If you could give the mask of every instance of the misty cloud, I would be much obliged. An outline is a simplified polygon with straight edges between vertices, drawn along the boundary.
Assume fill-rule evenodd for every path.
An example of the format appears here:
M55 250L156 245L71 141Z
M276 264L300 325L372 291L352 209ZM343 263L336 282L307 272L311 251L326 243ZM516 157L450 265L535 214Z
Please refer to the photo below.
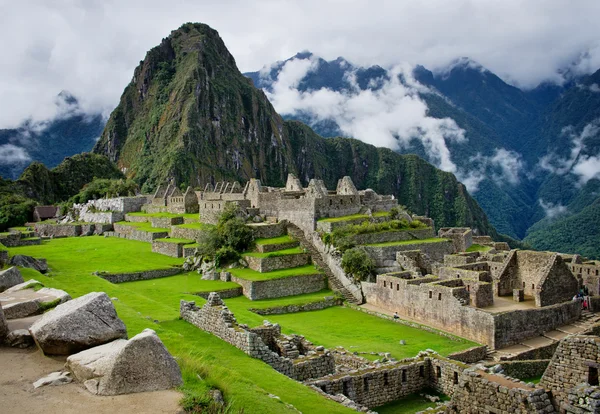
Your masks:
M525 173L525 164L521 155L513 151L502 148L496 148L492 156L486 156L478 154L470 159L471 167L468 171L458 171L456 175L459 180L466 186L469 192L473 193L478 191L480 183L487 178L491 178L498 186L515 185L520 183L522 175Z
M5 144L0 146L0 164L8 165L13 164L22 163L31 161L31 158L25 149L12 144Z
M412 68L406 65L396 66L389 71L389 77L382 80L379 89L360 90L353 73L347 74L347 80L351 86L351 90L340 92L324 88L317 90L301 91L297 89L299 83L308 73L317 69L319 62L315 59L292 59L286 63L271 86L271 90L265 92L277 111L282 114L294 114L301 113L310 114L315 121L334 120L344 134L371 144L396 150L410 146L412 140L417 139L422 143L430 159L443 170L453 172L458 171L445 142L450 141L461 142L465 140L464 131L450 118L439 119L428 116L428 106L420 99L418 92L427 90L412 79ZM406 81L402 83L399 79L400 73Z
M600 159L599 155L594 155L586 154L586 140L597 136L600 132L600 119L596 119L585 126L578 135L572 126L563 128L562 134L570 137L572 145L569 158L562 158L553 153L548 154L541 158L538 165L543 170L559 175L564 175L570 173L575 174L579 179L579 183L583 185L592 178L600 177Z
M328 60L341 56L362 66L377 64L388 69L404 62L441 70L458 57L467 56L508 81L530 88L544 80L563 82L558 69L569 68L572 73L589 73L600 68L600 27L597 23L600 5L597 0L581 0L576 3L566 0L548 0L543 3L523 0L495 0L480 2L469 0L434 0L426 2L382 2L374 4L366 0L350 0L343 3L333 0L246 1L234 0L178 0L171 2L153 0L61 2L31 1L5 3L0 18L0 52L4 58L0 70L0 128L14 128L30 117L34 122L51 119L58 113L53 101L59 90L67 90L78 96L83 111L108 114L116 105L136 66L150 48L156 45L174 29L189 20L207 23L219 31L242 71L251 71L306 49Z
M540 206L541 206L545 213L547 218L553 218L563 214L567 212L567 207L560 204L553 204L549 202L547 203L545 202L541 199L538 200Z

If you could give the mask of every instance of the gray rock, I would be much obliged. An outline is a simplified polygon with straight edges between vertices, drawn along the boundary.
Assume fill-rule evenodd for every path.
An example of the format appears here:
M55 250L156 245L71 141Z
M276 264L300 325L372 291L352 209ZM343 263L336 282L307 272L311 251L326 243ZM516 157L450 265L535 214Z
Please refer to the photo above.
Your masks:
M24 280L18 268L14 267L10 268L0 272L0 292L3 292L8 289L16 285L24 283Z
M399 343L401 345L406 345L406 341L404 340L400 340Z
M9 333L6 339L6 342L9 346L23 349L34 345L34 341L29 331L25 329L17 329L19 330L14 330Z
M30 280L24 282L16 285L4 291L4 293L13 293L21 290L33 288L37 286L42 286L44 285L40 282L34 279L30 279Z
M86 387L91 393L99 395L115 395L169 389L183 384L180 370L175 360L166 349L154 330L146 329L129 340L118 340L80 352L67 358L66 366L78 380L83 382Z
M10 258L9 264L22 267L31 268L41 273L47 273L48 269L47 263L45 259L36 259L32 257L23 255L15 255Z
M18 319L43 313L40 303L37 299L31 299L9 304L4 307L5 317L8 319Z
M121 338L127 338L127 332L124 324L118 317L110 298L103 292L93 292L60 305L45 314L31 326L30 331L35 341L45 354L54 355L68 355Z
M37 291L22 289L8 293L4 292L0 296L11 301L4 306L5 315L7 319L18 319L40 314L47 310L67 301L72 298L64 291L51 288L43 288Z
M72 382L72 378L70 372L53 372L47 376L40 379L33 383L34 390L42 386L51 385L51 386L62 385L67 384Z
M0 306L0 344L4 341L9 331L7 323L2 306Z
M225 402L222 394L220 390L216 389L214 389L210 391L210 394L213 400L217 405L221 406L225 405Z

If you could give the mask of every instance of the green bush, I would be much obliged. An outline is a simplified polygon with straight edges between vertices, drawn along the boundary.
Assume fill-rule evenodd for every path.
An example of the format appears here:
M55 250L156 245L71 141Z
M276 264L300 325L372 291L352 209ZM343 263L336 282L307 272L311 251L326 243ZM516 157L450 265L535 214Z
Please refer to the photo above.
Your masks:
M93 181L85 185L79 193L69 199L69 203L84 203L90 200L102 198L106 197L110 198L122 196L132 196L136 194L138 187L136 183L131 180L117 179L102 179L94 178Z
M369 281L375 273L375 263L374 261L363 248L358 247L346 250L343 255L341 264L344 271L345 272L353 277L355 281Z
M252 247L254 240L252 230L245 224L244 220L237 216L237 207L234 205L228 205L219 217L217 224L208 231L204 233L198 242L199 244L198 252L204 257L215 260L217 266L221 266L225 264L234 262L240 258L240 253L248 250Z

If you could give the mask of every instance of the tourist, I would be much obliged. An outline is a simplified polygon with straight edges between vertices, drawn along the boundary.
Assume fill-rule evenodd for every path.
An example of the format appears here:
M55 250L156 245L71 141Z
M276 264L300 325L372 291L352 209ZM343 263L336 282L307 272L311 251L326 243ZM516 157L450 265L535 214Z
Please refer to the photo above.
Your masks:
M394 312L393 316L394 320L398 320L399 318L399 316L397 312Z

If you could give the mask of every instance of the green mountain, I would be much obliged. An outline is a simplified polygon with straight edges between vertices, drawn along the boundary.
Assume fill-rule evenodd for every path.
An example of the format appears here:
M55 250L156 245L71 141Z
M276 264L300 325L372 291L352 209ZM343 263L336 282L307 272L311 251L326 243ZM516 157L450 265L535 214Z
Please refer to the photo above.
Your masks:
M324 139L303 123L283 120L275 111L263 92L254 87L252 81L242 75L217 32L206 25L187 23L163 40L160 45L150 50L135 71L131 83L127 86L100 139L94 148L94 152L106 155L148 192L170 178L181 184L196 186L221 180L247 180L255 176L268 185L282 186L289 171L296 174L306 183L312 177L322 178L331 189L339 177L349 174L359 188L372 188L378 192L395 194L400 202L415 212L433 217L439 226L464 225L475 227L482 233L497 235L482 210L453 175L441 171L414 155L403 155L347 138Z
M49 169L40 163L36 162L27 167L19 179L15 181L7 180L0 178L0 232L11 226L19 226L32 219L33 207L38 204L44 205L55 204L66 201L71 197L75 195L87 184L95 178L123 178L123 174L106 157L96 154L84 153L67 158L55 168Z

